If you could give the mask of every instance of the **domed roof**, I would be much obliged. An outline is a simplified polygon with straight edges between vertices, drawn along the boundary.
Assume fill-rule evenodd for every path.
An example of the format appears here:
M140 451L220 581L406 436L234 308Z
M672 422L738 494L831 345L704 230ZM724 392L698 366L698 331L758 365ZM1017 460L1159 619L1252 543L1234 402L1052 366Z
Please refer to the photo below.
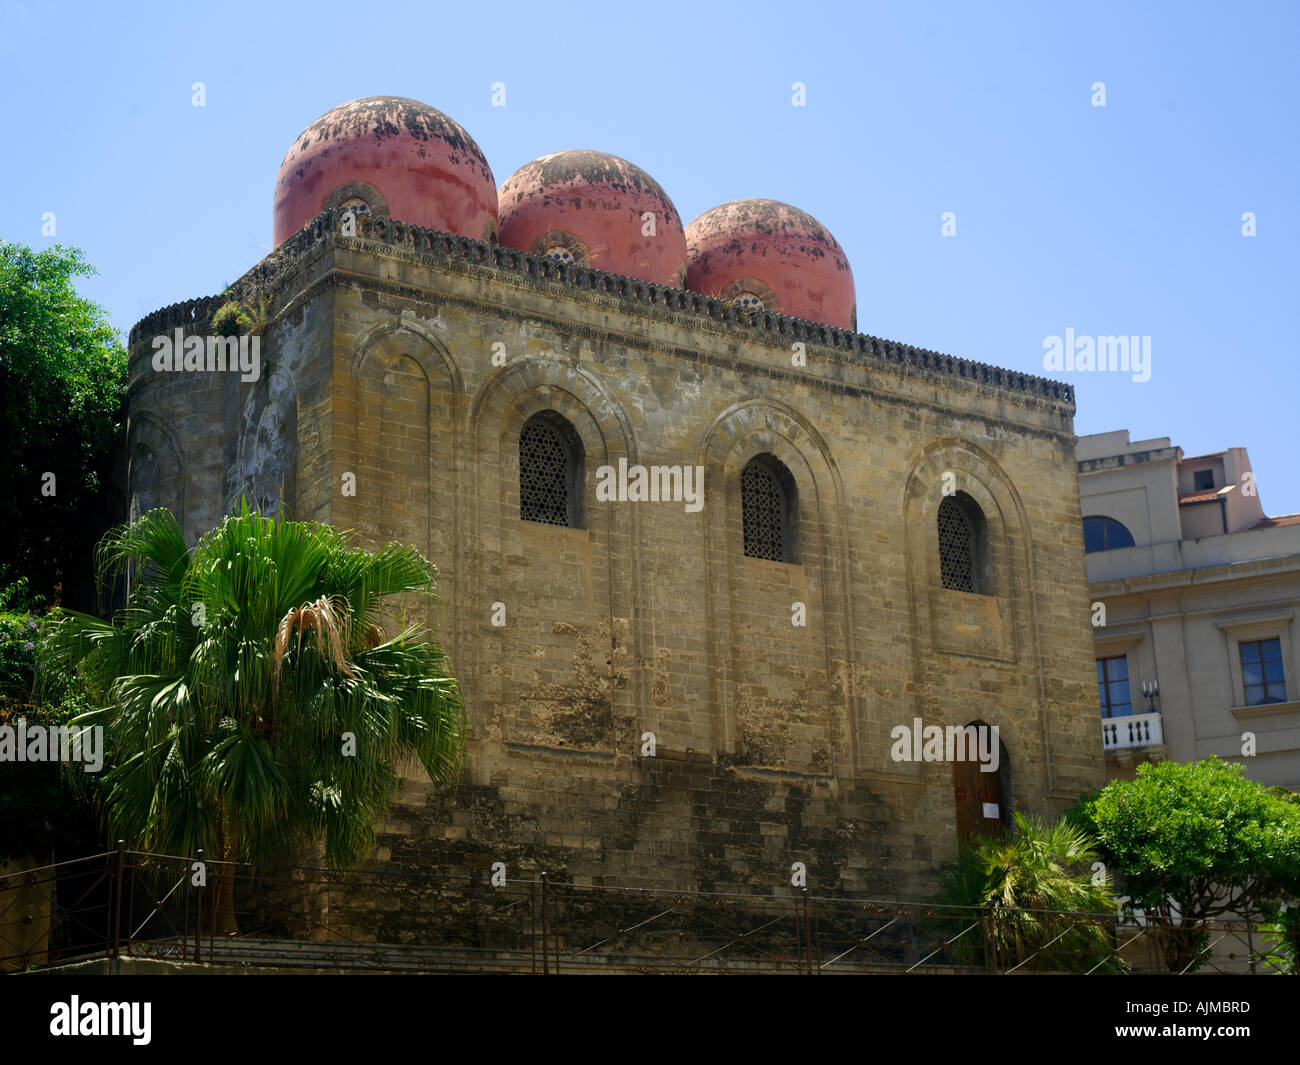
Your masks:
M350 202L364 210L412 224L479 239L491 239L496 233L497 203L495 181L488 162L470 135L452 119L424 103L399 97L369 97L343 104L313 122L296 140L281 165L277 181L274 209L274 243L278 246L324 208Z
M722 204L698 216L687 228L688 260L687 287L697 292L815 322L856 330L856 299L851 270L846 256L832 235L810 215L790 205L768 199L745 199Z
M657 182L637 166L614 155L589 150L572 150L549 154L523 166L500 187L500 243L516 249L541 254L656 283L675 286L685 283L686 244L682 221L670 199Z

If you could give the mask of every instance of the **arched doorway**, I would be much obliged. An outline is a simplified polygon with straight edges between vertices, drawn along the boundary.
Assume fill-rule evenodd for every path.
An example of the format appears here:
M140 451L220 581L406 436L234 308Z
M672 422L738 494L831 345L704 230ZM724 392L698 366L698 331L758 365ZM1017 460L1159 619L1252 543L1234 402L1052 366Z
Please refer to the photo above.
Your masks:
M954 799L956 827L959 840L974 836L998 836L1003 828L1011 826L1011 762L1006 748L999 737L997 741L998 763L997 771L985 772L977 757L953 758ZM990 727L980 720L969 724L966 729L986 730ZM985 736L976 750L990 750L992 736Z

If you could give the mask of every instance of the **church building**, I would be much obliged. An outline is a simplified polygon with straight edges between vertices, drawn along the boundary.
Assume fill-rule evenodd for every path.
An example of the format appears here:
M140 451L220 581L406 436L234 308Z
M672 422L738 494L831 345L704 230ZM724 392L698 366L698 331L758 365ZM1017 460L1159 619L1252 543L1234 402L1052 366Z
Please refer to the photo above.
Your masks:
M373 97L342 105L311 124L291 144L274 186L274 250L224 293L168 305L132 329L126 462L131 510L171 507L191 542L218 523L242 494L265 510L355 531L362 545L413 544L441 570L442 600L426 617L463 686L468 726L467 766L453 795L410 769L379 834L375 868L483 875L498 861L513 875L630 887L782 893L799 861L815 894L925 899L964 833L995 831L1016 810L1050 818L1105 780L1073 427L1074 393L1068 385L872 337L870 293L859 304L848 257L825 226L795 206L761 198L725 201L686 225L665 190L639 166L600 151L562 150L526 164L500 184L472 136L439 110L405 98ZM211 317L230 299L253 315L257 373L153 368L156 337L211 337ZM901 730L988 728L994 765L896 742ZM718 200L745 175L717 173Z

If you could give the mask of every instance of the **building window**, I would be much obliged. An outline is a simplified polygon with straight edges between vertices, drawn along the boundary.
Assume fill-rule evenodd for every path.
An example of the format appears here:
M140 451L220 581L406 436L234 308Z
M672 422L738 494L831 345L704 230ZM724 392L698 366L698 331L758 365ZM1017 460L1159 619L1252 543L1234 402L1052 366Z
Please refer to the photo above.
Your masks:
M741 490L744 556L790 563L797 561L797 491L792 477L784 465L772 455L762 455L751 460L742 473Z
M1089 553L1135 546L1134 538L1127 528L1116 520L1106 517L1085 517L1083 521L1085 552Z
M581 446L569 425L556 415L544 414L530 419L521 430L519 443L520 493L520 518L524 520L554 525L576 527L580 524L582 471Z
M1103 718L1127 716L1132 714L1131 694L1126 655L1096 660L1097 678L1101 714Z
M1195 491L1209 490L1214 488L1214 474L1213 470L1203 470L1194 472L1193 477L1193 487Z
M939 505L937 519L942 586L946 589L970 593L989 594L990 584L987 538L987 524L982 511L973 498L962 491L944 498Z
M718 294L719 298L745 310L754 311L762 310L780 313L780 305L774 290L757 278L745 277L735 279L724 287Z
M532 253L559 263L570 264L586 264L589 260L589 253L585 244L574 235L561 230L551 230L536 240L532 247Z
M1268 639L1239 643L1245 701L1247 706L1286 702L1286 688L1280 638Z
M342 201L339 206L342 211L351 211L355 217L365 216L371 213L370 206L368 202L360 197L351 197Z

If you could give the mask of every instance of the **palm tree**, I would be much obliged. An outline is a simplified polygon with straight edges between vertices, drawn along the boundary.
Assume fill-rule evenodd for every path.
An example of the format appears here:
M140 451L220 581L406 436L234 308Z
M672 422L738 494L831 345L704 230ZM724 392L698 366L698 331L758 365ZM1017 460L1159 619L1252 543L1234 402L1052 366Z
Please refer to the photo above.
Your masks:
M397 759L414 754L435 782L455 781L464 754L464 716L459 687L438 644L413 625L387 639L379 625L394 596L434 596L438 570L412 548L391 544L373 553L352 546L347 536L327 526L263 517L244 502L190 550L171 511L159 508L107 535L97 558L100 580L109 588L125 570L131 580L125 608L109 621L73 612L55 631L46 650L52 669L77 672L97 708L78 718L77 725L103 725L107 758L99 792L111 835L145 851L191 856L199 848L224 860L270 861L300 842L323 839L327 864L338 868L360 862L373 845L373 822L397 784ZM232 887L217 880L219 906L233 922Z
M962 842L956 865L944 877L939 907L971 907L958 916L946 916L932 923L947 941L977 920L982 922L980 939L968 933L954 942L954 953L962 962L979 963L987 949L996 950L1000 966L1104 973L1125 972L1127 965L1114 949L1110 936L1116 907L1107 876L1094 877L1090 868L1097 855L1090 837L1062 820L1048 825L1015 812L1016 832Z

